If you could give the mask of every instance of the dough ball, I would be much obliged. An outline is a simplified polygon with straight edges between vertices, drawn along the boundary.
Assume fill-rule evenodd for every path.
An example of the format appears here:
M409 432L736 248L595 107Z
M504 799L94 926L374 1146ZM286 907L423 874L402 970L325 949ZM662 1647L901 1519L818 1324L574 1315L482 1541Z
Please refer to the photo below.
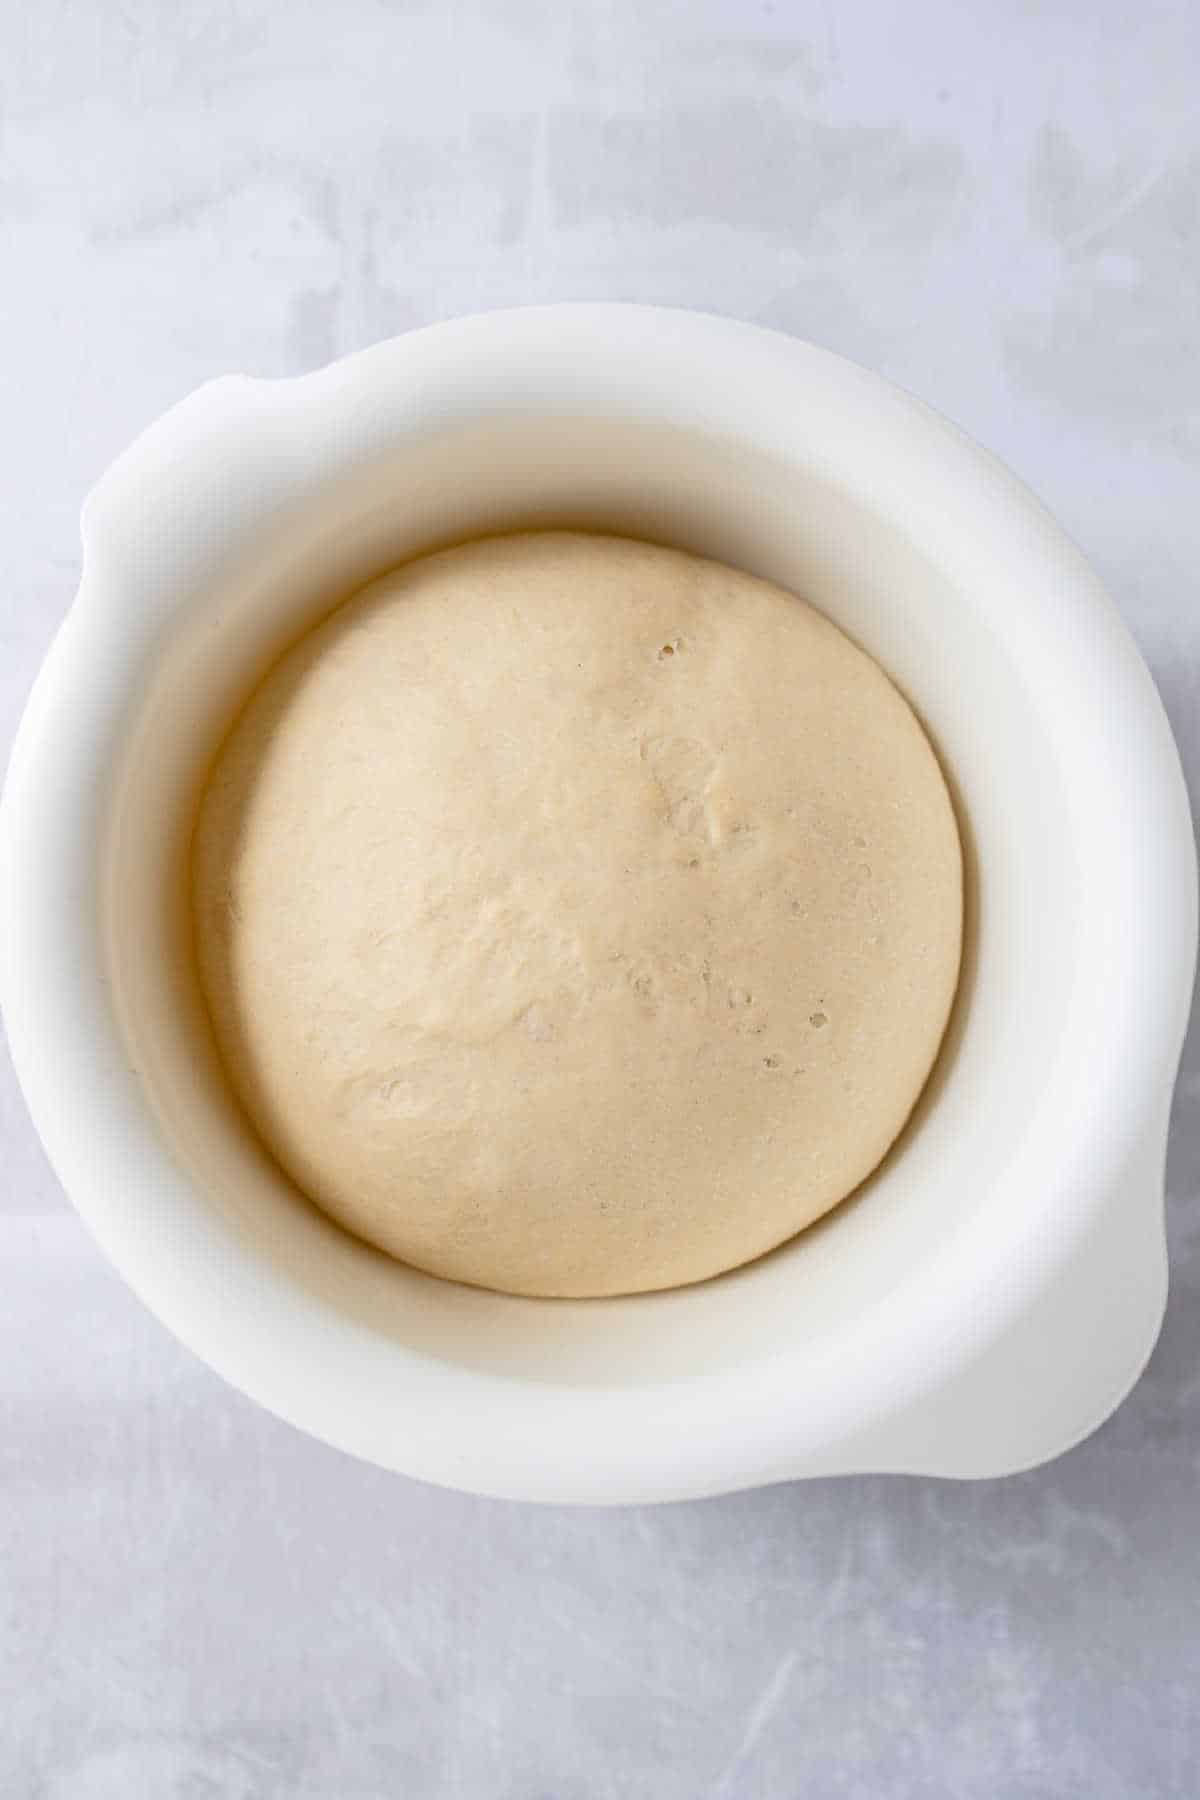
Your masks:
M938 761L910 708L879 667L816 610L773 585L704 559L621 538L548 531L481 540L410 563L356 594L284 656L255 693L219 753L198 815L193 866L198 958L216 1037L232 1083L263 1140L303 1192L356 1235L437 1276L530 1296L606 1296L691 1283L760 1256L826 1212L871 1174L905 1123L937 1054L958 978L962 907L960 846Z

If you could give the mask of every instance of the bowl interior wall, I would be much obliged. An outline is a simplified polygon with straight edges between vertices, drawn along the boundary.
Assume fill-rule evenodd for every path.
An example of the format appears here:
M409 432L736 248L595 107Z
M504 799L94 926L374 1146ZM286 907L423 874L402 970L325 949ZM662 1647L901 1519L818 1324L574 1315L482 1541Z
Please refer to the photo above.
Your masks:
M377 455L233 544L219 571L174 597L125 737L109 810L102 900L108 957L123 1028L173 1155L194 1173L195 1204L220 1208L252 1250L352 1326L437 1358L526 1379L620 1387L732 1365L818 1342L840 1316L868 1308L920 1274L977 1208L1002 1207L1012 1148L1047 1087L1077 973L1073 951L1080 897L1052 749L1023 671L974 594L952 584L902 528L830 483L816 466L770 459L741 442L592 418L521 416L463 424L410 450ZM526 1301L451 1285L407 1269L345 1235L298 1194L250 1135L219 1071L192 973L186 885L187 853L196 800L215 747L258 678L287 644L362 583L413 554L483 533L543 524L616 531L690 549L771 578L812 600L886 667L917 709L942 758L960 810L968 872L967 947L959 999L939 1064L908 1129L875 1177L817 1227L743 1270L693 1288L617 1301Z

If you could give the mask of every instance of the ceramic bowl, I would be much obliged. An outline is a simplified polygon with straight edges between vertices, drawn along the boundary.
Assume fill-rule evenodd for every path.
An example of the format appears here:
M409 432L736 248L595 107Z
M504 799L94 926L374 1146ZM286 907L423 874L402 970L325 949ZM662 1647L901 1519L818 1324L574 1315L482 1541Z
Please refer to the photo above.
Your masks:
M541 1500L624 1502L691 1496L801 1476L868 1470L992 1476L1050 1458L1097 1425L1125 1394L1150 1352L1165 1301L1162 1160L1195 954L1195 852L1179 763L1155 689L1114 609L1070 541L1010 473L926 408L865 371L802 342L718 318L651 308L571 305L486 315L413 333L296 380L219 379L154 424L106 474L85 505L83 583L32 693L12 760L2 811L3 1000L13 1056L36 1124L67 1193L132 1289L187 1345L245 1393L313 1435L394 1470L480 1492ZM919 711L952 779L968 852L968 955L945 1051L915 1118L879 1173L826 1221L753 1266L687 1290L609 1301L547 1302L472 1291L404 1268L344 1234L299 1196L244 1128L217 1069L187 955L186 856L192 810L209 756L250 687L284 645L357 585L411 554L495 529L542 524L616 529L719 557L806 595L886 666Z

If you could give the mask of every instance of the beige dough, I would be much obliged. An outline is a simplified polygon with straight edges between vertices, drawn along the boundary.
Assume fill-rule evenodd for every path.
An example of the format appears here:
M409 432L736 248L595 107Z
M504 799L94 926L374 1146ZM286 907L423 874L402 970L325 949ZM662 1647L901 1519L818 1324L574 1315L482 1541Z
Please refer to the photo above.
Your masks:
M956 985L960 957L961 863L956 823L937 761L911 710L879 668L820 614L779 588L711 562L631 540L557 532L486 539L409 564L360 592L288 653L258 689L222 749L201 807L193 851L200 969L224 1062L259 1133L302 1190L355 1234L436 1275L526 1295L605 1295L690 1283L759 1256L828 1210L872 1172L902 1128L934 1062Z

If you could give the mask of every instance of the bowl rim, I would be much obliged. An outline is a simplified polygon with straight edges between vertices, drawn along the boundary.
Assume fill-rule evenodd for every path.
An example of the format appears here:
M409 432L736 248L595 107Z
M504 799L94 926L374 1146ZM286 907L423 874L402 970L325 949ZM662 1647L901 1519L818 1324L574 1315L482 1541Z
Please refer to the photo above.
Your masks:
M516 1497L612 1500L679 1497L779 1479L909 1404L1016 1326L1027 1300L1066 1268L1092 1222L1098 1194L1135 1158L1174 1074L1185 1028L1196 937L1196 860L1182 771L1159 698L1131 638L1079 552L1017 478L938 414L876 375L801 340L715 315L625 304L574 303L474 314L390 339L306 375L266 381L238 376L207 385L151 426L101 482L84 508L85 564L79 591L39 675L17 734L0 811L0 989L14 1063L39 1135L75 1206L134 1291L203 1359L278 1415L344 1449L430 1480ZM322 1333L338 1368L363 1356L361 1333L315 1312L269 1272L240 1270L230 1241L156 1242L153 1219L128 1202L160 1181L181 1179L149 1118L137 1118L136 1078L112 1032L86 923L88 858L99 844L104 749L131 662L92 599L118 578L107 533L115 476L193 444L201 417L212 442L230 442L250 417L328 425L354 418L363 444L477 408L483 372L517 405L525 382L573 398L585 355L623 371L617 401L656 419L687 373L710 376L686 400L691 423L727 418L731 392L762 443L782 389L836 414L841 437L869 430L872 479L893 456L892 484L921 530L962 555L1001 544L1027 579L1027 606L1007 620L1065 680L1061 702L1072 730L1088 741L1110 822L1129 826L1138 855L1111 864L1107 904L1121 959L1107 973L1112 1045L1072 1090L1072 1121L1051 1176L1028 1159L1040 1206L988 1240L969 1230L936 1263L919 1317L896 1298L829 1341L838 1394L797 1414L795 1372L785 1351L765 1362L632 1390L544 1388L407 1357L407 1395L426 1420L419 1432L368 1408L349 1419L337 1386L298 1382L288 1351ZM273 1350L233 1315L241 1302L267 1309L280 1332ZM456 1444L435 1428L449 1404L470 1420Z

